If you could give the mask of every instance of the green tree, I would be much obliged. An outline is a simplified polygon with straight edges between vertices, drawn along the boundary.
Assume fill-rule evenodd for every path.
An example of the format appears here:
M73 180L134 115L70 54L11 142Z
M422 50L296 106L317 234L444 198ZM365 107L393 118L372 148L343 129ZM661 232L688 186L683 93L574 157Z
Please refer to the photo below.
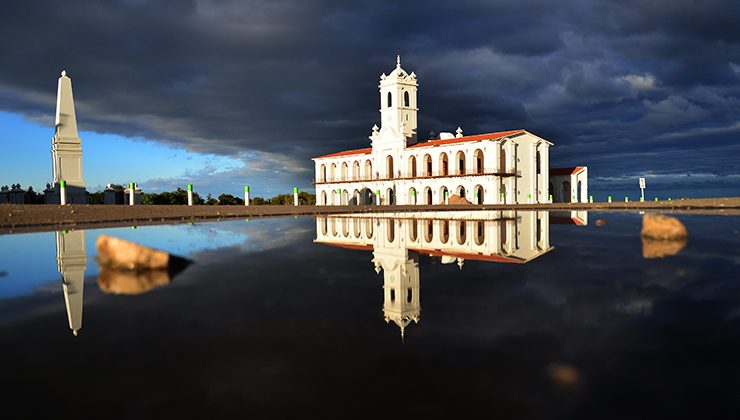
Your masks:
M96 191L89 194L89 203L92 204L104 204L104 192L100 191Z
M218 204L221 205L242 205L244 204L244 200L238 197L234 197L233 195L229 194L222 194L218 196Z

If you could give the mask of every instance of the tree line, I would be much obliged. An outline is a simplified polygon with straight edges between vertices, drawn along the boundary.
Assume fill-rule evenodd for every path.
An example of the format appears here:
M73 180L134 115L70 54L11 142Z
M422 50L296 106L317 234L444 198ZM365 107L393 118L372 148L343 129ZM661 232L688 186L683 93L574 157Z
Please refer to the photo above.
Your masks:
M187 191L178 187L175 191L156 193L141 193L142 204L147 205L187 205ZM244 199L230 194L221 194L215 199L210 193L204 198L200 196L197 192L193 192L193 205L244 205ZM271 198L255 197L250 199L250 205L293 205L293 194L281 194ZM307 192L302 191L298 193L299 205L315 205L316 201L316 196ZM103 192L90 193L90 204L104 204L103 197Z
M142 204L147 205L187 205L187 191L178 187L175 191L171 191L158 193L141 193ZM243 198L224 193L215 198L210 193L204 198L197 193L193 191L193 205L244 205ZM250 198L250 205L293 205L293 194L280 194L270 198L256 197ZM31 186L25 193L25 204L44 204L44 194L35 192ZM299 205L315 205L316 201L316 195L301 190L298 194ZM104 204L104 191L89 192L89 204ZM122 193L125 189L124 185L112 184L111 188Z

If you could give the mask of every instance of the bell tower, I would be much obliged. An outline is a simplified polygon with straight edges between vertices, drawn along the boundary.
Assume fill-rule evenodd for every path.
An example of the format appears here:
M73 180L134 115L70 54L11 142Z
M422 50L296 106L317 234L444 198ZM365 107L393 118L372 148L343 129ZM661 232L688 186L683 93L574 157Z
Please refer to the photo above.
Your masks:
M380 78L379 90L380 94L381 132L388 129L399 137L403 136L407 146L417 143L417 94L418 86L417 77L414 72L408 74L401 66L399 54L396 67L388 76L384 72Z

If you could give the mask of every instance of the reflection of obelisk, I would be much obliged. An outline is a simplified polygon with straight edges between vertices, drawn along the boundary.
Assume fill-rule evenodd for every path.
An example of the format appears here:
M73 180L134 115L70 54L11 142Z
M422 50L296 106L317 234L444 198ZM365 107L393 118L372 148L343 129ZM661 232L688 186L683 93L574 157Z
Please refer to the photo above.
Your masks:
M83 294L84 286L84 275L86 267L86 258L85 235L85 231L74 231L68 232L56 232L58 270L63 275L63 288L67 313L70 327L75 336L82 326Z
M60 181L66 181L66 204L88 204L88 196L82 175L82 155L81 142L78 135L71 81L64 70L58 81L58 87L55 126L55 134L52 140L53 174L53 185L45 191L47 204L60 204Z

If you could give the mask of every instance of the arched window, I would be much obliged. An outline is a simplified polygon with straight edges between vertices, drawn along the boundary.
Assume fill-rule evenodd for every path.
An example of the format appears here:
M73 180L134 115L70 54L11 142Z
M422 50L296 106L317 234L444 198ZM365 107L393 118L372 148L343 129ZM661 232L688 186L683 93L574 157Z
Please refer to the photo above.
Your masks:
M388 188L387 193L388 205L395 205L396 203L395 197L395 193L393 189L392 188Z
M458 244L462 245L465 244L466 240L466 222L464 221L459 221L458 224L458 233L457 238Z
M416 205L417 203L417 193L415 189L416 188L411 187L409 191L408 202L408 204Z
M326 191L322 191L321 194L321 201L323 205L327 205L327 198Z
M466 198L466 192L464 187L462 186L458 186L457 191L457 195L458 195L462 198Z
M322 164L320 167L320 180L321 182L325 182L327 181L326 177L327 173L326 165Z
M394 242L395 236L395 223L394 219L388 219L386 220L387 228L387 238L390 243Z
M413 293L412 295L412 290L411 288L407 288L407 303L411 303L412 301Z
M506 161L506 153L505 149L503 145L502 144L500 150L500 154L499 171L502 173L506 173L507 168Z
M448 174L448 158L446 153L441 153L440 158L440 175L445 176L449 175Z
M336 164L334 163L333 162L330 169L329 180L331 181L335 181L336 171Z
M449 221L447 220L444 220L440 221L440 239L443 244L446 244L449 238Z
M341 168L341 179L342 181L346 181L347 180L348 170L348 164L345 162L343 162Z
M465 162L465 155L463 151L459 151L456 156L457 164L457 174L461 175L466 173Z
M361 221L359 218L355 218L354 220L353 218L353 228L354 226L353 233L353 237L356 239L360 239L361 233Z
M476 232L475 241L476 245L483 245L483 244L485 240L485 222L481 221L477 221L476 224Z
M364 177L367 181L368 180L372 179L372 163L368 158L365 163L365 168Z
M387 166L386 169L386 178L393 178L394 169L393 162L393 157L389 155L388 155L386 159Z
M539 149L536 153L536 174L541 174L541 158Z
M427 186L425 194L426 198L426 204L428 205L432 205L433 203L432 194L432 190L428 187Z
M416 157L412 155L412 156L409 157L408 168L408 172L407 176L411 177L415 177L417 176L416 163Z
M430 155L426 154L424 157L425 172L425 176L432 176L432 159Z
M365 235L367 239L372 239L373 237L373 220L369 218L365 220Z
M392 105L392 93L390 92L388 92L387 99L387 107L391 107Z
M480 174L484 173L484 158L483 151L479 149L477 150L476 150L474 155L475 161L475 172L476 174Z
M582 192L581 187L582 189L582 185L581 181L578 181L577 184L577 189L576 193L577 197L577 202L580 202L578 203L585 201L582 196Z
M358 161L354 161L353 166L352 180L359 180L360 178L360 164Z
M446 197L447 199L449 194L447 188L443 186L443 187L440 188L440 196L439 201L440 199L440 204L446 204Z
M426 242L429 243L432 241L433 237L433 220L427 220L425 224L425 231L424 233Z
M408 91L405 91L404 94L404 106L406 107L410 107L410 99Z
M482 187L482 186L479 185L475 187L474 192L475 204L479 204L479 205L484 203L484 199L483 195L484 191Z
M347 190L343 190L341 194L341 204L343 205L347 205L348 203L349 198L349 194Z
M414 219L409 222L409 236L410 242L414 242L417 240L418 234L418 221Z

